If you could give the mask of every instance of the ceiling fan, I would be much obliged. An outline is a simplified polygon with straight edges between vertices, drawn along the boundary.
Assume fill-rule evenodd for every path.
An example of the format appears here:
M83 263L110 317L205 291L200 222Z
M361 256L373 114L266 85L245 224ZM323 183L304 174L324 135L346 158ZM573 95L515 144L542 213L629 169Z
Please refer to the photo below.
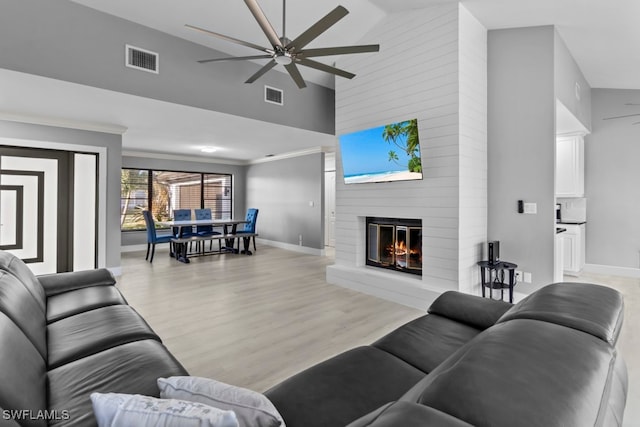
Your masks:
M631 114L616 116L604 118L601 120L608 120L624 118L639 116L640 116L640 113L634 113L636 114ZM636 103L626 103L623 105L630 106L636 106L640 105L640 104ZM640 121L632 123L632 125L636 125L640 124Z
M283 0L283 33L280 38L262 10L256 0L244 0L249 9L271 44L271 48L266 48L256 44L220 34L203 28L187 24L185 26L189 28L224 40L262 51L261 55L200 60L199 63L206 63L224 61L261 59L270 59L270 61L248 79L245 83L252 83L277 65L281 63L299 88L307 87L297 66L301 65L350 79L356 76L354 74L308 58L335 55L374 52L379 51L379 44L305 49L303 48L348 14L348 10L340 5L322 18L293 40L288 39L285 34L286 0Z

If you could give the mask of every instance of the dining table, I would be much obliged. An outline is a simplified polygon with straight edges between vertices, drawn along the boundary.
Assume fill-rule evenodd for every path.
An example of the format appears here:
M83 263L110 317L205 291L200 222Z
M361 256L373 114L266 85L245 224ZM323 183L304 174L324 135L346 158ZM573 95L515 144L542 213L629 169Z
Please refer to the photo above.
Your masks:
M225 245L222 247L221 252L230 252L237 253L237 249L234 249L235 236L238 225L248 223L247 219L192 219L190 220L181 220L177 221L173 220L162 221L158 221L157 224L164 227L170 227L178 230L174 233L176 236L176 240L179 240L182 233L182 229L187 227L202 226L222 227L223 231L222 235L215 238L225 239ZM186 249L180 254L175 254L176 259L182 262L189 263Z

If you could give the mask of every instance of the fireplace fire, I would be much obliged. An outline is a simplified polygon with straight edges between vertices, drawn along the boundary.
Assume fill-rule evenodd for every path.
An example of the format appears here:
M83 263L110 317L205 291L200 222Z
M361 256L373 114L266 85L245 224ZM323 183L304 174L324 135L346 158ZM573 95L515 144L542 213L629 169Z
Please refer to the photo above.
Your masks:
M415 274L422 275L422 228L421 220L415 219L381 218L367 217L366 221L367 233L367 255L366 264L372 266Z

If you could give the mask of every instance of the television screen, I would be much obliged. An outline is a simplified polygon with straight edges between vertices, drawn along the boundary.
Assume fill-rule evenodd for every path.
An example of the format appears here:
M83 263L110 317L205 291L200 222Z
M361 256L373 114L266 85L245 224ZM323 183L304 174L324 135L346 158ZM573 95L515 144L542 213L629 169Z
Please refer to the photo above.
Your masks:
M420 147L418 133L417 119L411 119L352 133L341 135L339 141L345 184L416 180L422 179L422 169Z

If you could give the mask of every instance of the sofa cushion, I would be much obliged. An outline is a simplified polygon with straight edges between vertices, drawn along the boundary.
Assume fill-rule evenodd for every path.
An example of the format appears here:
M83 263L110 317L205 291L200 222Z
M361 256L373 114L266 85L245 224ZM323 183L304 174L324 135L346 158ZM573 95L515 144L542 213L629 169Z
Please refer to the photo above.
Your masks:
M0 270L4 270L10 273L20 280L34 298L43 313L46 311L46 296L43 287L33 273L22 260L8 252L0 251Z
M427 312L431 314L437 314L468 325L478 329L483 330L493 326L504 313L512 307L512 304L506 302L484 298L478 296L466 294L454 291L447 291L439 296L431 305Z
M102 269L89 270L81 271L69 272L38 276L38 279L42 286L47 296L51 296L62 293L91 286L107 286L116 284L116 280L110 271L104 268Z
M49 297L47 301L47 320L49 323L83 312L102 307L119 304L126 304L126 300L115 286L93 286L63 293Z
M69 410L70 419L64 422L64 426L96 426L96 421L93 412L90 396L93 392L106 393L110 392L136 394L159 397L159 390L157 386L157 378L178 375L189 375L186 371L160 342L153 340L144 340L121 345L61 366L48 372L49 410ZM51 422L50 425L56 425L62 422Z
M400 327L376 341L372 345L394 355L426 373L430 372L463 345L478 334L480 330L456 321L434 314L428 314L412 321Z
M131 307L127 305L114 305L96 309L59 320L48 325L48 369L53 369L61 365L86 356L126 343L146 339L161 341L144 319Z
M200 403L174 399L160 399L148 396L116 393L92 393L91 398L95 414L99 427L155 427L160 426L183 427L238 427L238 422L235 415L232 411L225 411Z
M0 270L0 311L7 315L23 332L36 348L39 352L43 359L47 359L46 336L46 321L44 312L41 309L33 295L28 291L23 282L13 275L4 270Z
M375 347L367 346L355 348L311 367L291 377L264 393L279 411L288 427L310 427L343 426L368 413L389 401L397 400L403 393L426 375L421 371L392 355Z
M498 322L506 322L513 319L534 319L554 323L579 330L588 333L614 345L622 328L624 307L622 295L617 291L608 287L590 284L569 282L567 283L558 283L546 286L533 293L514 306L500 318Z
M240 427L285 427L282 417L270 401L262 394L251 390L224 383L213 379L189 376L177 376L158 379L158 386L160 390L160 397L166 399L176 399L196 402L221 409L233 411L236 415Z
M403 401L399 401L390 403L377 410L370 413L348 425L347 427L426 427L430 426L439 427L474 427L463 421L437 410L424 405Z
M444 362L402 398L432 407L476 426L507 427L559 427L601 425L609 397L609 386L617 355L613 347L593 336L580 331L551 323L525 319L518 319L497 325L483 332Z
M0 344L0 359L2 366L0 373L0 406L5 410L27 410L36 415L39 411L47 409L46 394L46 377L45 362L41 355L32 343L15 323L3 313L0 313L0 336L3 340ZM46 426L46 421L42 419L31 419L27 416L20 424L26 426ZM0 417L0 424L2 424L2 417Z

